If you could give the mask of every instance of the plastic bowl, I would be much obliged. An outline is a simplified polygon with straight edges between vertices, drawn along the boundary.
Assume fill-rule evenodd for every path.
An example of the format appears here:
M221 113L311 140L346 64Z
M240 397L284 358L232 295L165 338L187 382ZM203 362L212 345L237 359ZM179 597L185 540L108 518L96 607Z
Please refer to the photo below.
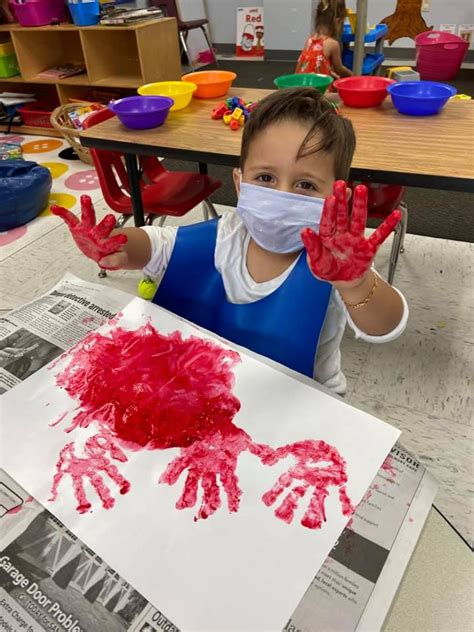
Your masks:
M300 73L298 74L293 74L280 76L274 79L274 83L279 89L307 87L313 87L323 94L324 94L334 80L331 76L313 73Z
M396 83L388 88L393 103L396 109L402 114L416 116L427 116L434 115L440 112L450 98L456 95L457 91L454 87L441 83L426 81L418 81L416 82L402 82Z
M182 77L183 82L190 82L196 84L197 88L194 93L194 97L204 99L221 97L227 94L234 80L237 76L234 72L214 70L212 71L203 71L187 74Z
M197 85L191 82L179 81L163 81L144 85L138 88L138 94L142 96L163 96L172 98L175 104L171 107L171 111L183 109L188 106L191 101L193 94L197 90Z
M174 102L171 98L159 96L133 96L110 102L108 106L111 111L117 116L123 125L130 129L149 129L158 127L163 125Z
M333 86L337 89L340 96L345 105L356 108L366 108L379 106L383 102L387 95L387 89L391 84L395 83L393 80L382 77L374 76L355 76L336 80Z

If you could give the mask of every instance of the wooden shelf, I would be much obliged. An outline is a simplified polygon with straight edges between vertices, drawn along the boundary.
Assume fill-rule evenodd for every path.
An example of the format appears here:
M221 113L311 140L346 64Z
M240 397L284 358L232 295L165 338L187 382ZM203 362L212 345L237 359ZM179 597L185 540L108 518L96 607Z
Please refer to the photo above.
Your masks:
M133 75L128 76L122 75L111 75L93 82L90 86L105 87L132 88L137 88L143 85L143 80L141 76Z
M53 128L47 128L28 126L20 125L22 126L15 126L15 125L10 128L10 134L26 134L43 136L58 137L62 137L61 133ZM4 125L0 125L0 132L8 132L8 126Z
M21 73L11 78L0 78L0 89L11 91L23 83L22 91L36 93L39 99L68 104L70 98L77 98L94 88L115 88L126 91L134 91L141 85L154 81L179 80L181 75L181 65L177 23L175 18L163 18L127 26L115 27L94 26L81 27L71 24L30 28L15 24L0 24L0 41L7 41L10 34ZM40 77L40 73L48 69L66 63L80 63L86 66L86 73L58 80ZM52 130L26 126L21 128L23 133L54 135Z
M46 84L54 84L75 85L86 86L90 85L90 81L85 73L78 75L76 75L58 80L59 79L47 78L36 75L27 81L31 83Z

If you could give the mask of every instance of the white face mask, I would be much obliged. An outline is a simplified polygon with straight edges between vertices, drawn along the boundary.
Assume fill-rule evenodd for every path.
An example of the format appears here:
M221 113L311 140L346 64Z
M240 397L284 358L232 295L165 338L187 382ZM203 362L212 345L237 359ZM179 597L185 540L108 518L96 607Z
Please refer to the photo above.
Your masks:
M254 241L261 247L271 252L278 253L289 253L301 250L303 246L300 235L301 230L308 227L318 232L324 203L324 199L286 192L246 183L241 183L239 198L236 210Z

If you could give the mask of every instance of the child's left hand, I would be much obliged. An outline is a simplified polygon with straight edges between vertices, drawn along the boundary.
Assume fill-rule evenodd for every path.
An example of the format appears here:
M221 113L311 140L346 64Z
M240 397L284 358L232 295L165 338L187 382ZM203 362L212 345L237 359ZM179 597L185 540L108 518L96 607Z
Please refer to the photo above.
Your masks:
M345 181L337 181L334 185L334 194L326 198L321 219L319 235L309 228L302 230L301 237L308 254L308 263L313 274L320 279L329 281L336 286L341 282L344 287L355 287L362 281L370 267L379 247L387 238L402 218L399 210L394 210L367 240L365 236L367 214L367 189L363 184L354 188L352 211L350 218Z

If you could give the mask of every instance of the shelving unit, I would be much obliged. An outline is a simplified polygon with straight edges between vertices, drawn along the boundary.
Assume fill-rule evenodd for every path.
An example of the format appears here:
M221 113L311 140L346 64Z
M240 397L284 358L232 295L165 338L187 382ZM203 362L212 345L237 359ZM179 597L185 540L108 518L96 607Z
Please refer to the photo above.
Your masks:
M362 66L358 68L356 73L355 66L356 68L355 59L357 56L357 51L351 49L350 44L356 41L357 37L352 31L350 25L345 25L342 37L343 49L342 60L344 65L352 70L356 74L369 75L379 72L382 64L385 58L383 53L384 45L384 38L389 28L384 24L379 24L364 35L363 48ZM375 44L374 52L370 53L365 53L365 44Z
M133 25L116 27L104 26L79 27L71 24L39 27L23 27L17 24L0 25L0 40L5 41L10 35L17 58L21 74L10 78L0 78L0 91L34 93L55 107L60 104L68 103L70 99L84 99L91 88L118 88L124 95L133 94L140 85L154 81L177 80L181 77L181 64L177 25L176 18L163 18ZM60 80L38 77L40 73L49 68L68 63L79 63L85 65L86 71L82 74ZM54 129L21 127L14 126L15 132L49 135L58 135ZM5 126L0 126L0 131L4 131Z

